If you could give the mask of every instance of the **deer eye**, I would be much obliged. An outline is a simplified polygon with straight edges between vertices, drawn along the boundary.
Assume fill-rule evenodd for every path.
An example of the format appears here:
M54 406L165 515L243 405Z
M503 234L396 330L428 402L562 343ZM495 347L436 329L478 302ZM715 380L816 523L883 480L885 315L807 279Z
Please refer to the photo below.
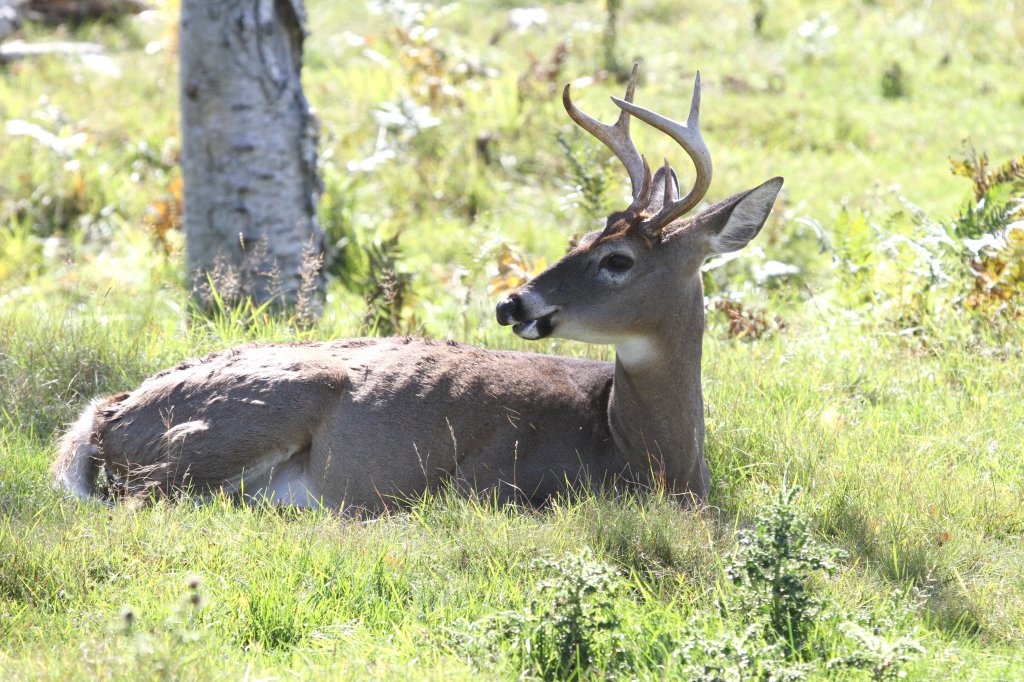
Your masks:
M625 254L614 253L605 257L601 262L600 267L615 273L621 273L626 271L634 265L633 259Z

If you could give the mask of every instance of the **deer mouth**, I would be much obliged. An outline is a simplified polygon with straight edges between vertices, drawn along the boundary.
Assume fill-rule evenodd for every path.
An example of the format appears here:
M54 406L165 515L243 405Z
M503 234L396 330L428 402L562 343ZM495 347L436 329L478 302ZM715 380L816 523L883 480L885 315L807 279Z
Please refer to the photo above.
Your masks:
M516 335L524 339L531 340L536 340L544 338L548 336L553 332L555 325L553 321L554 311L540 317L514 324L512 330Z

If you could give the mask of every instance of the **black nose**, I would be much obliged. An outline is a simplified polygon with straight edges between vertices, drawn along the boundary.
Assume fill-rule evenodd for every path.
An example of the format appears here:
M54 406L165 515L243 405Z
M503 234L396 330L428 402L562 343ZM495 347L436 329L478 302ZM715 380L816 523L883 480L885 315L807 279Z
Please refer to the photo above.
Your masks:
M510 325L516 322L520 313L521 305L521 297L517 294L513 293L497 305L496 312L497 322L502 325Z

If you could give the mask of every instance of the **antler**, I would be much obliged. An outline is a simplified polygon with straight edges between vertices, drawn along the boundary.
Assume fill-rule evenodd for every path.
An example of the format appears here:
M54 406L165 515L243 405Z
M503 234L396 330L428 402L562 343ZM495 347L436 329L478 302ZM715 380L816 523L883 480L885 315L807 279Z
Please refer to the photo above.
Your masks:
M581 127L607 146L625 166L631 181L633 202L626 211L635 214L643 210L649 202L651 179L649 166L632 141L629 134L630 112L623 107L615 124L609 125L600 122L578 109L572 101L570 94L570 84L566 84L563 93L563 103L569 116ZM632 106L639 64L634 64L627 88L624 102ZM617 103L624 101L613 97Z
M642 121L668 135L683 147L695 165L696 177L692 189L681 199L669 201L672 194L668 186L671 181L667 159L665 177L666 188L664 205L656 215L643 221L640 226L643 231L654 237L666 226L690 210L700 202L709 189L712 176L712 164L710 152L703 140L699 126L699 112L701 93L701 80L699 70L696 75L690 110L685 124L672 120L632 103L632 80L625 100L611 97L624 115L632 114ZM636 75L636 65L632 75Z

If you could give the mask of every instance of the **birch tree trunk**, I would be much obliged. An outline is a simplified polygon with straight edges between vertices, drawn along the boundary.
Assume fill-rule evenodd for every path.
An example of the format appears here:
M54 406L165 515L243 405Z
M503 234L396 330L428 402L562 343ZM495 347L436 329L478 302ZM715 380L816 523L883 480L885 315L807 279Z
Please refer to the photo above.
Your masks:
M182 0L179 51L186 258L195 293L202 303L210 305L210 281L227 302L236 302L249 295L257 304L272 300L288 306L311 296L317 305L325 282L319 266L325 239L315 214L321 186L316 164L317 124L302 91L300 75L305 24L303 0Z

